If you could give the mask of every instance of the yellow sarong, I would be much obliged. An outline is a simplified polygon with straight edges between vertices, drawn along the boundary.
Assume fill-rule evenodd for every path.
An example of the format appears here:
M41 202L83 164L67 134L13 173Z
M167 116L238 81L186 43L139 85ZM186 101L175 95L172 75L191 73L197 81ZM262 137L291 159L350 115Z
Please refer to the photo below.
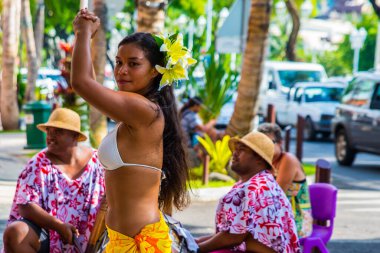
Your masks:
M160 213L160 220L155 223L146 225L141 231L140 233L133 238L122 234L118 232L111 229L107 226L108 235L110 240L106 247L106 253L123 253L127 252L138 253L171 253L171 246L172 242L169 235L169 228L167 225L161 212Z

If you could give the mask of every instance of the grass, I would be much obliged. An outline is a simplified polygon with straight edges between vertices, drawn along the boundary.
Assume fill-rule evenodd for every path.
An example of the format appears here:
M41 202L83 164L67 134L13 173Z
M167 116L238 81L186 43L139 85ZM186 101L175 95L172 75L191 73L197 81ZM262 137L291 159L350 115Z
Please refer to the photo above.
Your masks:
M29 153L28 152L25 156L29 158L31 158L39 152L41 151L39 150L35 151L33 151Z
M0 134L16 133L23 133L26 131L24 130L0 130Z
M303 168L305 172L306 176L310 176L315 175L316 169L315 170L315 165L311 164L304 163L303 166Z
M234 181L225 182L223 181L208 181L210 182L206 185L202 185L202 180L197 179L199 180L192 180L190 181L190 185L192 189L210 188L217 188L222 187L231 186L236 182Z
M202 169L201 167L197 167L192 169L192 178L194 178L190 181L190 185L192 189L211 188L215 188L222 187L231 186L236 182L234 181L225 182L223 181L209 181L208 185L203 185L201 179L193 179L196 178L200 178L202 174ZM311 176L315 175L315 165L313 164L304 163L303 166L306 176Z

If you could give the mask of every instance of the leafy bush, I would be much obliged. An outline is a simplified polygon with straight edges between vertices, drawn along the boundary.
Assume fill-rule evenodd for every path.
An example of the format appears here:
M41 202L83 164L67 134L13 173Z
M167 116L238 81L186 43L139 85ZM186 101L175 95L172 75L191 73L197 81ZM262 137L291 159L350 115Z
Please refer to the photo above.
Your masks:
M211 139L206 133L204 137L204 138L197 136L197 138L199 142L203 147L206 151L210 157L210 172L216 172L224 174L227 174L226 166L230 159L232 154L228 146L228 142L230 138L228 135L224 136L222 140L218 140L214 143Z

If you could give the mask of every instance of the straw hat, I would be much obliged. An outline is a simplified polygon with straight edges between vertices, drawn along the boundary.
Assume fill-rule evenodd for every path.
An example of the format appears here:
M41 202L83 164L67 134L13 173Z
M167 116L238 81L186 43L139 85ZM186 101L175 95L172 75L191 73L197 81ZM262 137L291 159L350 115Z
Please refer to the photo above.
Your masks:
M45 132L47 127L53 127L68 130L75 132L79 134L78 139L79 142L84 141L87 139L86 135L80 131L81 127L80 116L75 112L69 109L63 108L56 108L52 113L49 118L49 119L46 123L37 125L37 128L42 131Z
M229 141L229 146L232 152L235 150L235 146L237 142L239 142L245 145L255 152L256 153L262 158L273 168L272 163L272 161L274 153L274 145L270 138L268 137L264 134L260 132L254 131L255 132L251 132L240 139L241 138L235 137L231 138Z

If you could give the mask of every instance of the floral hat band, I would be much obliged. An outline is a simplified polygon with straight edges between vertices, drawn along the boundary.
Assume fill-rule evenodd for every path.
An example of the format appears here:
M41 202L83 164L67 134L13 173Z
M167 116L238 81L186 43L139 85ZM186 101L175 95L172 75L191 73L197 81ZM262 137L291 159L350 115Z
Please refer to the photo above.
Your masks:
M180 80L187 80L188 78L187 68L192 65L196 63L197 61L191 57L191 52L187 48L183 46L183 35L178 33L165 37L162 35L153 35L153 36L160 48L160 52L164 52L165 56L165 61L164 59L165 66L156 65L155 67L157 71L163 75L160 83L160 87L171 84Z

